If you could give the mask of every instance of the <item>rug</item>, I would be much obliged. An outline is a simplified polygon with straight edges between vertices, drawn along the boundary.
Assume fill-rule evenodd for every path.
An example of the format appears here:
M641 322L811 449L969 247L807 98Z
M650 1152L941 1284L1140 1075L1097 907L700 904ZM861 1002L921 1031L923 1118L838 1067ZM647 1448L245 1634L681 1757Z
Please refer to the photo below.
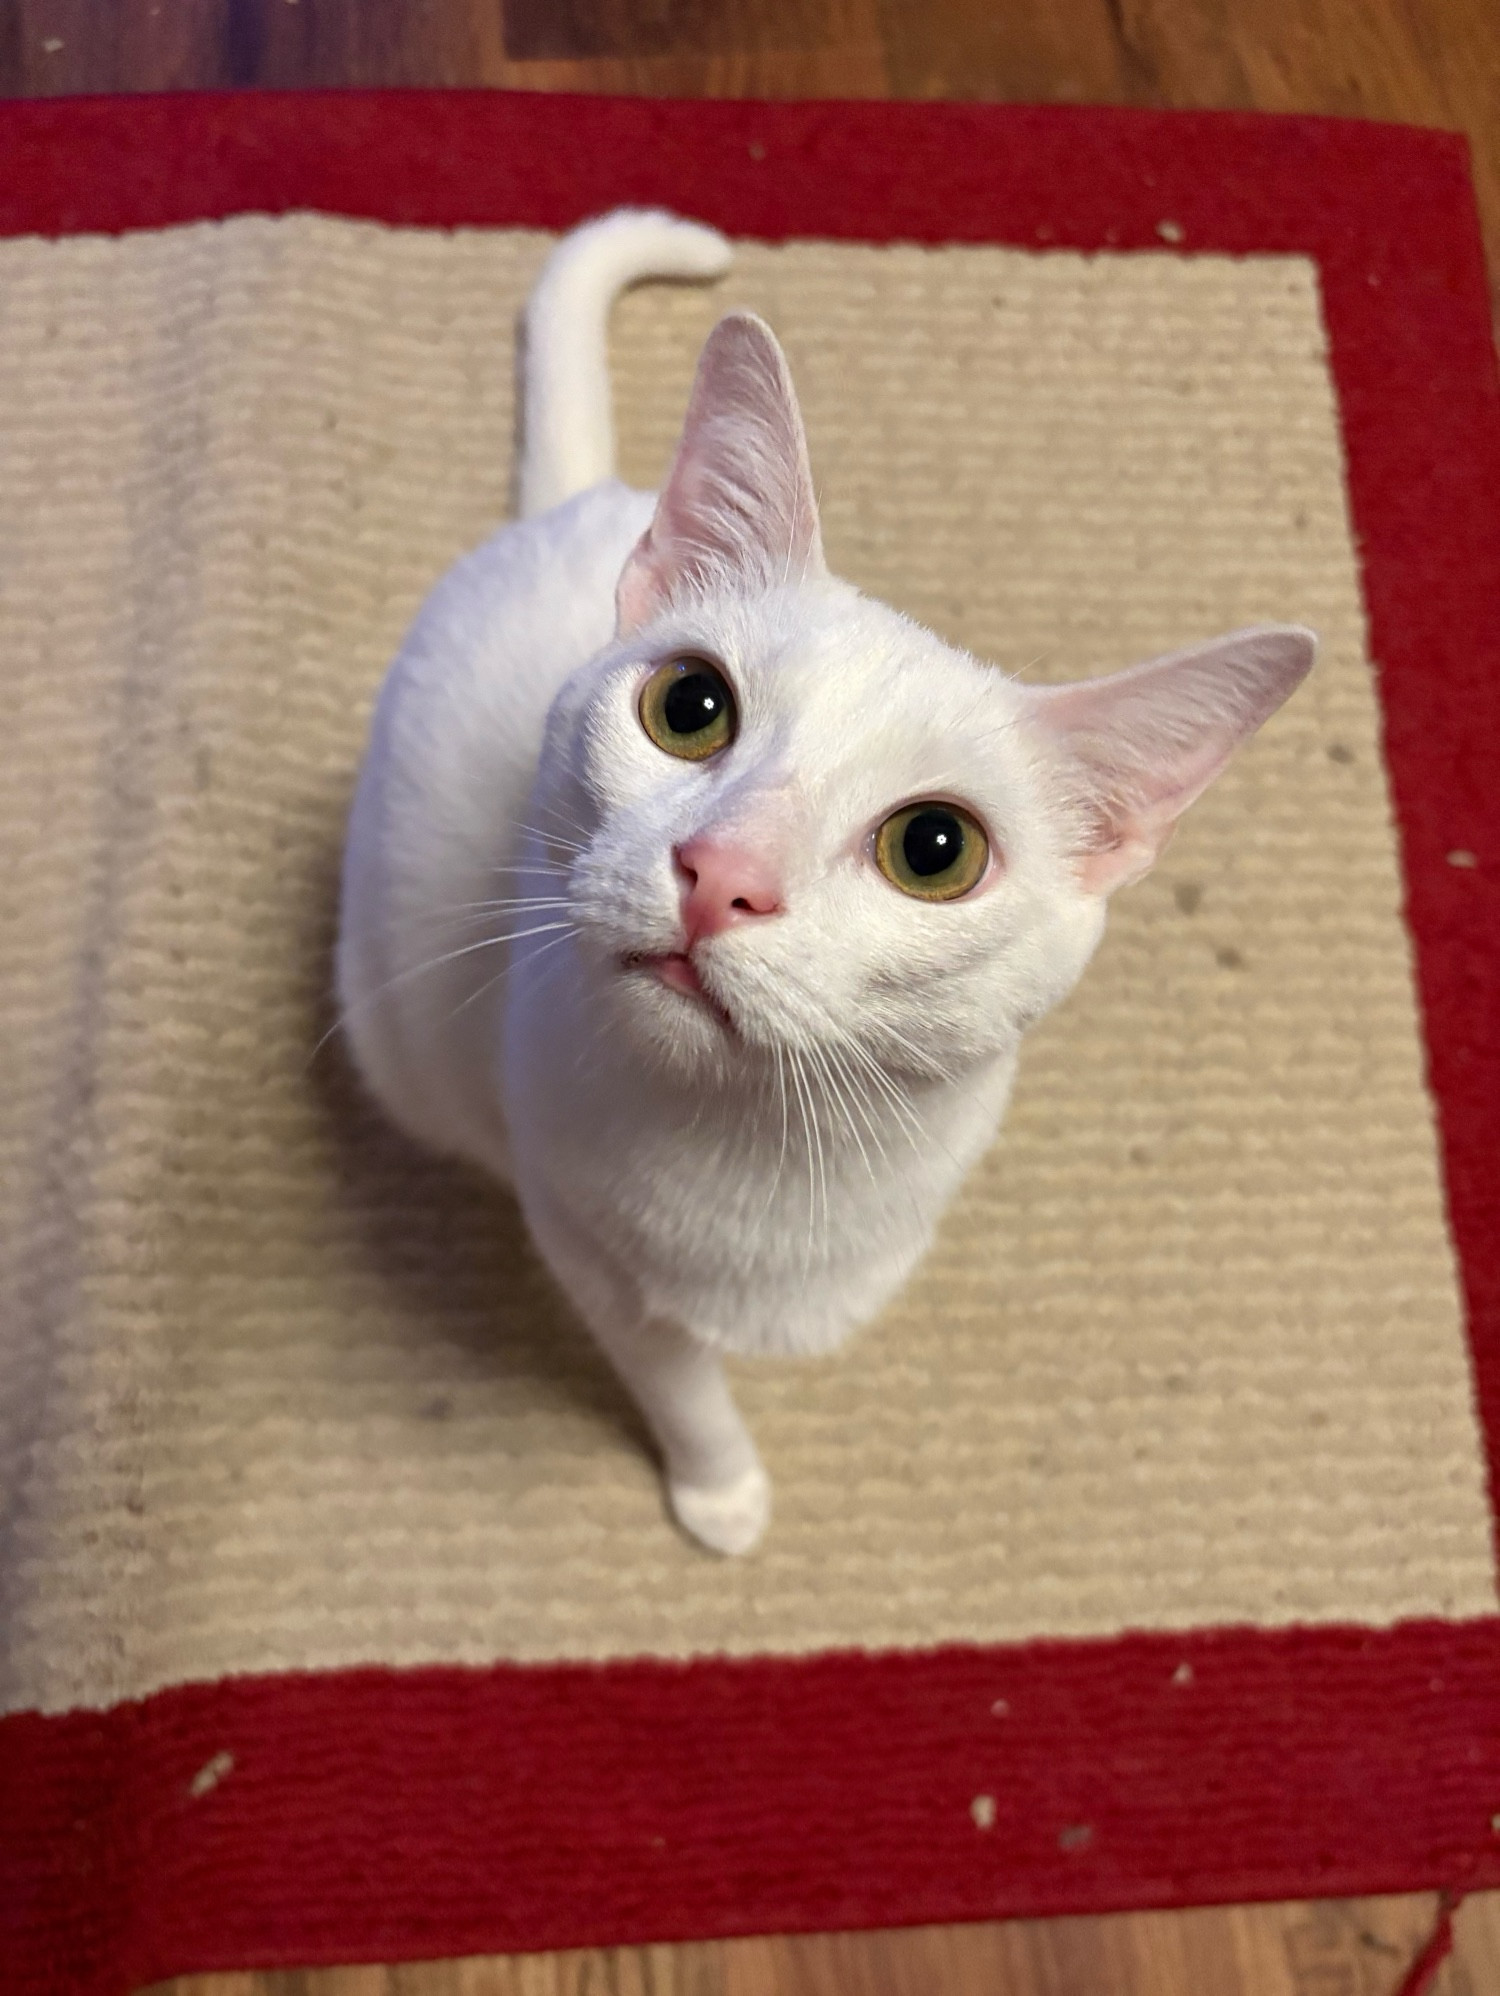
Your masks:
M1222 117L381 96L10 106L0 121L0 533L7 771L0 821L6 1017L0 1727L16 1988L116 1990L176 1971L1500 1880L1494 1537L1497 1041L1497 391L1470 194L1457 141L1376 127ZM378 679L426 588L509 510L516 312L557 227L623 200L670 202L736 234L735 271L713 290L644 285L615 314L614 361L625 475L659 479L707 327L739 303L778 326L800 385L834 568L1008 669L1063 680L1261 619L1310 622L1324 641L1313 679L1192 814L1155 875L1117 902L1108 942L1078 995L1031 1040L1010 1120L911 1289L855 1346L818 1364L740 1367L736 1384L778 1487L773 1532L752 1560L713 1562L672 1532L632 1414L534 1259L507 1198L386 1129L330 1040L329 956L342 819Z

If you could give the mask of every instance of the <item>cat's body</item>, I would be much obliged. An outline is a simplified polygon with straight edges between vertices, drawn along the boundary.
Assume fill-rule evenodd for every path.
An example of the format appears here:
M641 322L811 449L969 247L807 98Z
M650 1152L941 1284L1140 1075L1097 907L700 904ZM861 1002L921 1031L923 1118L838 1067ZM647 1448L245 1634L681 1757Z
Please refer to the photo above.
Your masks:
M1022 1030L1072 988L1102 934L1105 893L1147 866L1177 814L1305 672L1312 648L1305 632L1263 630L1072 691L1020 687L826 573L795 399L778 349L758 320L726 319L706 350L676 466L659 501L614 480L603 333L610 298L636 275L712 275L728 261L721 238L666 217L623 214L576 233L556 253L530 307L522 519L459 563L429 598L385 684L350 826L339 958L339 993L359 1067L394 1119L432 1147L468 1156L513 1184L542 1253L640 1403L662 1448L676 1515L705 1544L743 1551L764 1529L770 1488L724 1383L717 1352L825 1352L878 1310L924 1254L939 1216L1003 1116Z
M578 828L544 797L528 810L548 713L566 680L611 640L618 573L651 518L653 499L610 480L544 516L506 528L454 567L423 608L382 698L350 830L341 975L350 1033L366 1075L398 1122L434 1148L466 1155L520 1189L533 1228L553 1263L601 1250L651 1314L675 1319L738 1351L805 1353L827 1350L880 1306L920 1257L960 1176L993 1139L1015 1064L1006 1050L958 1086L917 1087L913 1107L935 1141L913 1149L909 1115L876 1092L856 1126L866 1150L846 1140L808 1154L790 1075L785 1149L775 1061L737 1062L707 1087L697 1065L683 1074L601 1058L594 993L579 977L555 910L477 923L486 901L549 894L550 874L524 866L528 816L569 844ZM505 965L483 937L536 928ZM626 1185L651 1185L651 1202L621 1200ZM880 1145L892 1170L871 1178ZM711 1239L712 1255L688 1250Z
M606 646L613 632L613 581L650 518L651 499L611 480L569 501L553 515L509 525L455 565L424 604L382 693L352 817L346 860L339 974L347 1031L365 1074L399 1123L437 1149L468 1155L502 1178L511 1177L507 1136L498 1092L473 1087L497 1049L509 986L494 950L466 948L486 932L473 918L488 902L524 896L522 829L551 702L572 671ZM491 922L490 929L549 928L553 911L539 911L533 921ZM438 1017L448 1021L441 1034L428 1031Z

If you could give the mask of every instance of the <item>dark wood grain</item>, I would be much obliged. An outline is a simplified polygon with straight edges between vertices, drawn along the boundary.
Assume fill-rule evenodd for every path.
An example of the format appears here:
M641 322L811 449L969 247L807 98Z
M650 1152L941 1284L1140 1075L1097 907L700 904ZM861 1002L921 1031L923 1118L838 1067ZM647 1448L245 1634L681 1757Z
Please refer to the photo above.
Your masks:
M52 0L0 0L0 95L259 87L488 86L695 95L939 97L1310 111L1406 120L1468 132L1493 272L1500 268L1500 0L507 0ZM1431 1925L1432 1897L729 1942L457 1963L185 1978L169 1986L176 1996L1033 1996L1390 1996ZM1459 1913L1457 1954L1433 1983L1433 1996L1491 1996L1500 1991L1500 1897L1473 1900Z
M507 0L503 10L503 49L509 61L719 53L752 50L767 44L785 49L812 50L840 40L839 0L786 0L772 10L760 0Z
M1431 1930L1435 1910L1430 1896L1309 1903L789 1938L768 1937L726 1942L381 1967L187 1977L159 1987L154 1996L1391 1996ZM1458 1950L1433 1983L1430 1996L1494 1996L1500 1989L1500 1897L1472 1900L1458 1912Z
M695 95L940 97L1312 111L1429 123L1468 133L1493 272L1500 268L1500 0L0 0L0 94L35 95L196 87L481 86Z
M1310 112L1411 122L1463 131L1469 136L1493 283L1500 264L1500 7L1495 0L1051 0L1051 4L1000 6L989 0L945 0L930 9L902 0L879 0L891 94L898 96L1113 103L1182 108L1231 108Z

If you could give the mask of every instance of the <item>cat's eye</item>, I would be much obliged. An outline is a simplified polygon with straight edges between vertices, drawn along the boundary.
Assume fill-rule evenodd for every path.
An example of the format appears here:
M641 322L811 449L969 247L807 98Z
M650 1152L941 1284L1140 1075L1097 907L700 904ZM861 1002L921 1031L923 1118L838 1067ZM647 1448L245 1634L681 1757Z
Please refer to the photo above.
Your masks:
M641 724L651 741L666 753L685 760L703 760L723 750L734 738L738 718L733 695L724 673L708 659L685 655L662 665L650 676L638 700Z
M985 875L989 859L989 841L976 819L959 805L938 801L923 801L903 807L885 820L875 835L874 855L880 870L893 885L910 896L931 901L953 901L970 892Z

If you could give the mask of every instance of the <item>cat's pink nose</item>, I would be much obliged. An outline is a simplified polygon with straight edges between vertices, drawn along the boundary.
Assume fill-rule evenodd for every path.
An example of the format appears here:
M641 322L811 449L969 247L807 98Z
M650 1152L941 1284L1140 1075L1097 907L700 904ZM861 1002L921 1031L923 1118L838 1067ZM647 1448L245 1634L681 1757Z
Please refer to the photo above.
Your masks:
M682 885L682 915L688 947L740 923L781 912L781 887L770 862L744 847L700 837L675 848L674 857Z

